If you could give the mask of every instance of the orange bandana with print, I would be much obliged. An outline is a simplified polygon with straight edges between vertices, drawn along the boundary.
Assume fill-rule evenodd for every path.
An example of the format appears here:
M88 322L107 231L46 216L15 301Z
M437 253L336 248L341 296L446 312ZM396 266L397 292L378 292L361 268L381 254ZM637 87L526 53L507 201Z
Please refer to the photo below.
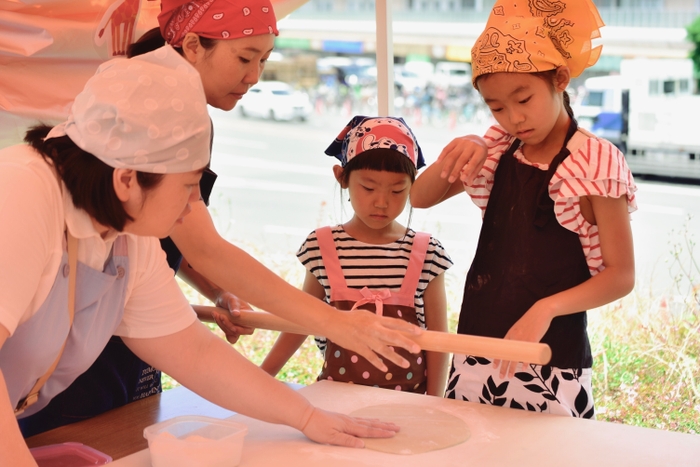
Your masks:
M472 62L472 81L475 86L478 77L485 74L501 72L523 72L528 73L552 70L564 65L570 68L572 77L580 76L584 69L596 63L601 53L601 46L592 47L592 40L600 37L599 27L605 26L592 0L498 0L492 10L483 33L479 37L471 50Z

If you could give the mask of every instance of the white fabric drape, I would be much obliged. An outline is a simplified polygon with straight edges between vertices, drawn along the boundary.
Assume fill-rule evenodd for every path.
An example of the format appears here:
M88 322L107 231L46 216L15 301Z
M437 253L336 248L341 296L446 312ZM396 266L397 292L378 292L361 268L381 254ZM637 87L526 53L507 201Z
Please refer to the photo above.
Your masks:
M160 4L159 0L0 0L0 148L20 142L27 127L40 122L55 124L65 120L72 101L102 62L116 56L124 55L127 45L137 39L149 29L156 27ZM278 20L304 4L307 0L272 0Z

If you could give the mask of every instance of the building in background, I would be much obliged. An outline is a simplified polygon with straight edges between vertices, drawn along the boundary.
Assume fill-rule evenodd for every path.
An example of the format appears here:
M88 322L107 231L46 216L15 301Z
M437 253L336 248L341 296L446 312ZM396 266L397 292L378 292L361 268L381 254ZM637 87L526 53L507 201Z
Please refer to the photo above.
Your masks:
M596 66L592 67L583 78L618 71L623 59L640 57L655 58L687 58L692 45L686 38L686 28L700 13L700 0L594 0L606 25L602 30L603 55ZM414 61L422 61L436 63L440 61L469 61L471 48L484 25L495 0L392 0L393 24L393 46L396 64ZM311 0L279 23L281 32L276 45L279 51L307 51L317 53L356 56L373 56L375 49L375 0Z
M700 134L691 130L698 88L692 74L693 67L689 56L694 44L689 40L686 28L700 15L700 0L594 0L606 25L601 31L602 54L598 62L572 81L569 92L583 126L613 140L627 153L630 166L638 173L700 178ZM414 126L425 122L453 126L458 122L489 124L491 116L477 92L471 86L470 50L483 29L495 0L387 0L391 2L393 35L395 111L409 118ZM318 64L313 93L317 112L322 113L333 107L349 113L376 112L376 68L373 64L376 48L375 0L311 0L280 22L280 33L275 46L285 59L298 62L291 68L300 73L299 57L316 58ZM625 74L626 86L608 86L611 75ZM608 105L591 106L596 97L606 92L611 96ZM267 73L274 73L282 66L270 63ZM686 70L682 76L675 72L676 68ZM609 87L596 89L600 82ZM638 85L633 87L631 73Z

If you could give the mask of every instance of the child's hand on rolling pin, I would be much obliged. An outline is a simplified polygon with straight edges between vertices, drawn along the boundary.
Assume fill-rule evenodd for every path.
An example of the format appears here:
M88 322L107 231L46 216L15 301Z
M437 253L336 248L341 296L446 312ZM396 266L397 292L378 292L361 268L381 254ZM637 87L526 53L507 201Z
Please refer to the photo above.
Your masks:
M504 339L532 342L540 342L550 326L552 318L552 314L550 313L545 301L541 300L533 305L509 330ZM493 361L494 368L501 367L500 377L503 378L507 375L509 379L513 376L520 362L496 360Z

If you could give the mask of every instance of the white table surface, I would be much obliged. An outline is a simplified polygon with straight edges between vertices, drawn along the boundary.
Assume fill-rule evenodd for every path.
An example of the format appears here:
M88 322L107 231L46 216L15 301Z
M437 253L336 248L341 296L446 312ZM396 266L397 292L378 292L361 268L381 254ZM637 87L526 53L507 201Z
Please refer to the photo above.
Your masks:
M230 419L245 423L249 429L244 446L240 467L275 466L305 466L341 467L398 465L402 467L473 466L593 466L597 467L646 466L700 467L700 435L685 434L598 421L577 419L490 406L342 383L323 381L301 389L301 393L315 405L324 409L347 413L366 406L395 403L424 405L440 409L463 419L471 431L471 437L466 442L450 448L417 455L394 455L363 449L354 449L321 445L311 442L299 432L286 426L270 424L236 414ZM113 467L151 467L148 449L112 462Z

